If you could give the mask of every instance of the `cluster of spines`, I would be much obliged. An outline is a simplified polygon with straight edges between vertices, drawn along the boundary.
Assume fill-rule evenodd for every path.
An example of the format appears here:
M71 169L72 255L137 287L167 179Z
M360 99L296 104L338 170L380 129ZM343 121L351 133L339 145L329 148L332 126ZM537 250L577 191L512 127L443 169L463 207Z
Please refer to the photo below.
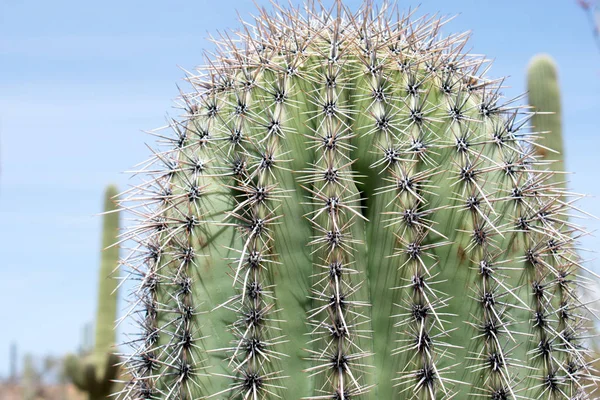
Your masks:
M296 134L285 113L305 107L294 115L305 119L315 159L300 179L309 193L312 211L306 214L316 233L312 241L315 270L308 321L312 333L309 372L320 376L314 398L347 398L364 394L371 388L362 375L371 352L357 345L369 333L365 298L357 298L365 266L355 250L365 243L355 227L364 218L352 155L357 134L372 139L376 159L370 166L391 183L376 192L393 196L384 213L397 238L397 248L388 254L403 259L397 264L406 283L390 282L402 295L402 304L396 304L400 344L395 352L410 360L400 372L401 393L432 399L455 396L450 386L457 381L444 376L458 367L440 364L453 350L446 342L456 328L447 320L456 317L442 312L452 299L435 288L441 270L450 268L439 255L452 250L462 269L471 266L473 321L466 322L475 330L470 370L481 379L470 394L494 399L515 398L530 375L535 377L539 393L524 392L521 397L571 398L582 393L581 378L589 378L581 345L582 321L573 276L579 267L572 249L576 227L563 221L570 204L559 199L565 194L546 182L551 173L532 171L538 162L530 153L530 138L523 134L519 111L499 104L499 82L484 80L477 71L484 63L462 55L465 36L436 40L441 22L427 19L412 25L404 17L391 26L384 12L372 17L368 6L361 19L348 13L338 4L338 17L331 11L308 10L306 17L282 10L276 18L257 19L257 26L240 33L243 49L225 37L219 59L221 66L211 65L206 76L189 79L200 92L185 96L189 122L172 122L176 136L167 140L172 148L154 157L165 169L148 170L155 180L136 188L126 202L141 201L141 225L128 235L141 244L126 262L141 279L140 298L144 334L130 364L137 392L140 397L196 398L193 376L203 373L198 299L190 289L199 282L197 248L210 239L204 224L237 226L241 245L230 250L237 255L231 264L236 296L218 305L238 316L231 325L232 347L206 350L228 354L230 391L245 398L265 398L281 389L281 374L273 366L282 354L274 349L286 339L279 332L272 268L277 265L273 229L285 217L276 205L283 194L272 172L287 136ZM510 315L511 307L515 314L529 313L533 364L510 357L525 323ZM201 200L211 194L230 199L226 221L215 221L211 203ZM300 89L308 98L306 105L285 100ZM519 285L513 281L522 263L528 278ZM532 304L523 304L524 290ZM452 230L439 221L455 223Z
M273 268L283 268L274 251L274 227L282 216L279 209L281 200L285 194L276 181L275 168L285 168L285 155L281 153L279 141L285 138L285 109L288 105L282 95L290 87L286 77L277 82L260 64L249 70L236 71L233 75L224 78L232 81L233 90L226 94L226 102L221 122L221 135L226 143L222 153L227 154L233 177L227 186L234 198L234 207L227 214L239 233L240 246L232 249L236 255L232 262L234 284L237 294L224 305L238 316L231 326L234 339L231 347L226 349L231 370L229 377L233 383L226 391L239 395L243 398L264 398L269 395L277 396L283 376L277 369L277 360L284 356L276 347L285 342L277 317L278 311L272 284Z
M534 378L536 382L535 386L540 396L555 398L574 398L585 390L585 379L592 378L586 364L586 350L583 345L585 330L582 312L585 307L579 300L574 274L580 268L573 244L573 232L561 215L568 209L568 205L558 199L563 195L561 190L549 199L533 195L528 199L523 199L523 204L519 206L520 215L526 214L525 220L529 221L521 229L520 234L525 245L525 267L529 278L528 285L531 295L531 315L532 341L528 355L535 370Z
M172 138L158 133L159 140L164 142L168 150L155 153L154 158L140 168L140 173L148 174L152 180L131 189L125 201L128 210L141 221L125 237L138 243L123 262L130 268L130 279L140 280L135 292L136 301L132 310L135 320L141 327L140 337L134 338L129 343L137 350L127 358L128 372L133 378L121 393L127 398L149 399L159 397L169 399L193 399L200 390L195 380L196 375L203 374L205 357L199 320L202 302L194 296L193 289L198 280L199 267L202 257L198 252L207 236L203 229L208 211L206 205L209 189L205 176L210 168L205 162L212 152L207 152L208 142L196 137L198 133L177 121L171 121L170 126L174 133Z
M433 250L451 244L445 235L436 230L432 216L447 207L434 207L425 199L434 194L429 179L444 172L444 164L436 160L447 147L453 149L457 155L443 161L458 168L455 180L461 192L457 197L463 198L474 213L473 233L473 241L466 249L486 245L490 221L478 208L487 196L475 182L475 173L480 175L497 169L477 170L474 164L479 156L473 145L482 145L473 137L475 130L468 127L476 122L473 118L471 93L484 87L464 89L474 81L469 66L461 60L460 50L464 44L460 36L444 42L444 54L418 49L403 49L404 58L401 63L385 69L372 67L376 58L366 42L363 51L371 56L371 62L364 65L372 98L367 109L372 117L372 129L367 132L378 145L377 160L370 166L388 171L390 185L381 189L378 194L395 193L388 205L388 226L395 227L399 246L395 255L403 257L400 268L405 270L403 276L407 284L397 288L402 290L398 327L402 327L399 353L409 353L399 382L405 392L421 393L430 398L436 398L439 388L445 398L453 395L444 382L452 383L453 379L445 378L440 372L452 372L450 366L444 371L437 367L437 358L445 356L452 346L446 346L444 341L454 329L445 328L444 314L439 311L447 305L448 297L434 288L436 272L441 267ZM482 298L490 298L489 282L484 279ZM388 77L399 71L407 75L397 83ZM488 359L505 357L492 347L488 353ZM441 93L441 106L433 106L430 97ZM448 144L443 143L449 135L455 139ZM388 55L384 54L381 64L385 65ZM396 48L385 43L392 53ZM500 369L493 367L494 373ZM429 43L421 40L416 43ZM492 305L487 301L485 307Z
M471 391L471 395L494 399L519 399L519 369L523 367L523 361L512 354L524 337L510 311L527 308L526 303L520 298L510 273L515 262L503 249L512 248L506 238L513 234L513 227L510 215L510 199L506 199L504 193L518 175L527 173L523 167L524 160L528 158L525 148L529 137L517 138L518 132L504 121L517 117L507 106L497 106L497 88L492 85L481 85L469 102L471 109L466 110L465 118L455 121L457 128L452 146L453 157L460 190L454 191L458 212L466 221L462 230L467 239L459 244L458 251L462 251L463 245L470 264L473 286L469 291L475 310L470 314L474 320L469 323L474 330L474 343L469 347L472 361L468 371L479 377Z

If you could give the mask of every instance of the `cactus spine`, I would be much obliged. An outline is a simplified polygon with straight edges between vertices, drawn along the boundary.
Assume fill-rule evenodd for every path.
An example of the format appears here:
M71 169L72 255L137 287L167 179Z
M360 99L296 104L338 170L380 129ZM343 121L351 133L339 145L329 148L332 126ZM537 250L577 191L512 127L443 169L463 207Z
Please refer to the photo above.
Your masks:
M565 191L549 180L554 174L540 169L531 138L523 129L532 115L511 102L501 103L500 81L485 78L486 61L463 53L467 35L438 36L444 22L431 17L412 21L390 5L376 11L368 1L354 14L337 1L330 10L312 3L303 9L278 8L274 16L261 9L255 23L217 42L217 55L188 80L194 89L180 98L184 116L171 122L172 135L159 134L161 147L141 170L149 179L127 193L122 205L140 219L126 237L140 243L126 259L140 285L133 300L142 331L127 365L133 380L120 394L125 398L195 399L200 398L282 399L534 399L584 398L584 388L592 383L581 341L586 328L575 286L572 226L561 221L571 205L559 200Z
M115 386L113 381L118 377L118 358L114 353L115 335L114 324L117 317L117 298L116 293L118 281L112 277L119 264L119 246L115 246L116 239L119 232L119 214L116 210L115 198L118 193L116 186L108 186L105 192L104 206L105 214L103 218L102 247L97 310L95 328L95 341L92 352L82 357L71 355L65 361L65 373L77 388L87 393L90 400L105 399L113 392Z

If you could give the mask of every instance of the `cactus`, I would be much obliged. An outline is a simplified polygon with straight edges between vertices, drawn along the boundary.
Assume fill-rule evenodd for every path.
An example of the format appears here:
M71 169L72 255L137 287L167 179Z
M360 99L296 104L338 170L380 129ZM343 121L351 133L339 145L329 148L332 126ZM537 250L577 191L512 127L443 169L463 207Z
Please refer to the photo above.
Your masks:
M22 391L22 396L23 400L35 400L39 397L40 389L40 377L35 365L35 362L31 354L25 354L23 361L23 367L21 383Z
M559 173L550 177L549 181L567 193L567 181L564 175L559 172L565 172L564 159L564 141L562 135L561 106L557 67L553 58L545 54L538 54L529 62L527 83L528 89L528 102L533 108L532 125L537 132L543 133L536 140L536 151L539 160L547 161L539 166L540 170L546 169L550 165L554 171ZM593 280L591 276L584 271L580 274L579 281L590 281L587 290L581 293L581 300L585 303L590 304L596 301L592 298L597 292L598 283ZM592 370L598 375L598 357L600 353L595 339L591 344L591 352L594 360ZM598 337L598 328L594 323L590 328L590 337ZM590 319L594 318L594 313L589 311L583 315ZM560 200L567 201L566 194ZM594 393L595 388L591 388L590 393ZM561 219L567 220L564 214Z
M114 200L118 192L116 186L108 186L105 195L102 241L103 248L99 278L100 282L99 286L97 312L95 328L95 341L92 352L82 357L71 355L65 359L65 373L77 388L87 393L90 400L105 399L115 390L114 380L118 377L119 366L118 368L119 359L114 353L115 335L114 324L117 317L117 301L116 294L118 281L110 276L116 271L119 264L119 246L115 245L119 229L119 215L116 211L117 206Z
M580 399L595 381L586 361L584 305L577 296L575 238L579 228L561 218L573 207L560 199L565 193L538 155L532 142L544 134L525 131L532 113L500 95L502 81L486 78L487 60L463 53L468 35L439 36L445 21L432 18L413 19L387 4L376 10L368 0L356 14L337 1L331 9L312 4L298 9L277 6L273 16L261 9L254 23L216 40L217 54L188 79L193 89L180 97L183 116L169 123L170 134L157 132L160 147L138 172L148 178L123 195L121 205L139 220L124 237L138 243L124 261L139 288L133 292L131 319L140 324L140 339L133 341L127 369L132 378L119 395L128 399L189 399L208 398L275 399Z
M17 367L18 369L17 362L17 345L15 342L11 342L10 346L9 355L9 382L13 384L15 384L17 380Z
M83 324L81 331L81 342L79 346L78 353L81 354L85 354L89 352L93 349L94 343L94 327L93 322L89 321Z
M549 56L542 53L533 57L529 64L527 77L528 99L529 104L534 108L531 125L540 135L537 139L536 152L539 160L545 160L551 163L551 169L556 172L565 172L564 159L564 149L562 133L560 93L558 83L558 76L555 61ZM566 190L566 177L561 174L556 174L549 178L549 182L554 183Z

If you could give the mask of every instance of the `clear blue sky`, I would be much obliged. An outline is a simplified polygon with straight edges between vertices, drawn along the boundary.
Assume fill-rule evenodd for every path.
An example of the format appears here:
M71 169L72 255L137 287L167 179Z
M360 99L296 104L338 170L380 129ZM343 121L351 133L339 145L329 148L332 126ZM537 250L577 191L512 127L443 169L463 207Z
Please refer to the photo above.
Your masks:
M189 69L202 62L202 49L210 46L205 37L219 30L237 27L236 11L245 16L255 9L251 0L90 1L60 0L0 0L0 326L0 376L7 374L9 342L16 341L21 352L61 354L77 349L84 323L92 319L96 300L97 267L100 249L100 211L103 186L114 181L125 189L129 175L122 173L149 156L144 143L153 139L140 131L164 125L166 112L176 116L171 100L178 95L176 84L185 86L179 66ZM548 52L557 60L563 94L564 124L568 169L576 173L570 177L572 190L596 196L582 201L581 206L600 216L600 131L600 55L595 47L585 15L572 0L533 1L423 0L418 15L436 13L459 16L443 30L447 33L473 30L472 51L497 59L490 76L510 76L506 93L510 97L525 91L525 70L530 57L539 52ZM598 236L583 239L584 247L599 250L600 243ZM600 228L598 221L582 221L590 229ZM417 2L402 0L403 8L418 6ZM357 7L358 0L347 0L348 6ZM600 271L599 260L589 264ZM258 4L268 6L268 0L256 0Z

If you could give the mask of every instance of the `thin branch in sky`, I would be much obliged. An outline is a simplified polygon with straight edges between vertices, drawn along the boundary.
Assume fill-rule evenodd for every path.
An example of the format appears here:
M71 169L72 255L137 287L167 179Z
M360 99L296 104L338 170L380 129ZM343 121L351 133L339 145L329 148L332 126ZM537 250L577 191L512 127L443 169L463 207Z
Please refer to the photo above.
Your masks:
M592 28L595 41L597 47L600 51L600 8L598 0L576 0L576 3L583 9L587 16L590 24Z

